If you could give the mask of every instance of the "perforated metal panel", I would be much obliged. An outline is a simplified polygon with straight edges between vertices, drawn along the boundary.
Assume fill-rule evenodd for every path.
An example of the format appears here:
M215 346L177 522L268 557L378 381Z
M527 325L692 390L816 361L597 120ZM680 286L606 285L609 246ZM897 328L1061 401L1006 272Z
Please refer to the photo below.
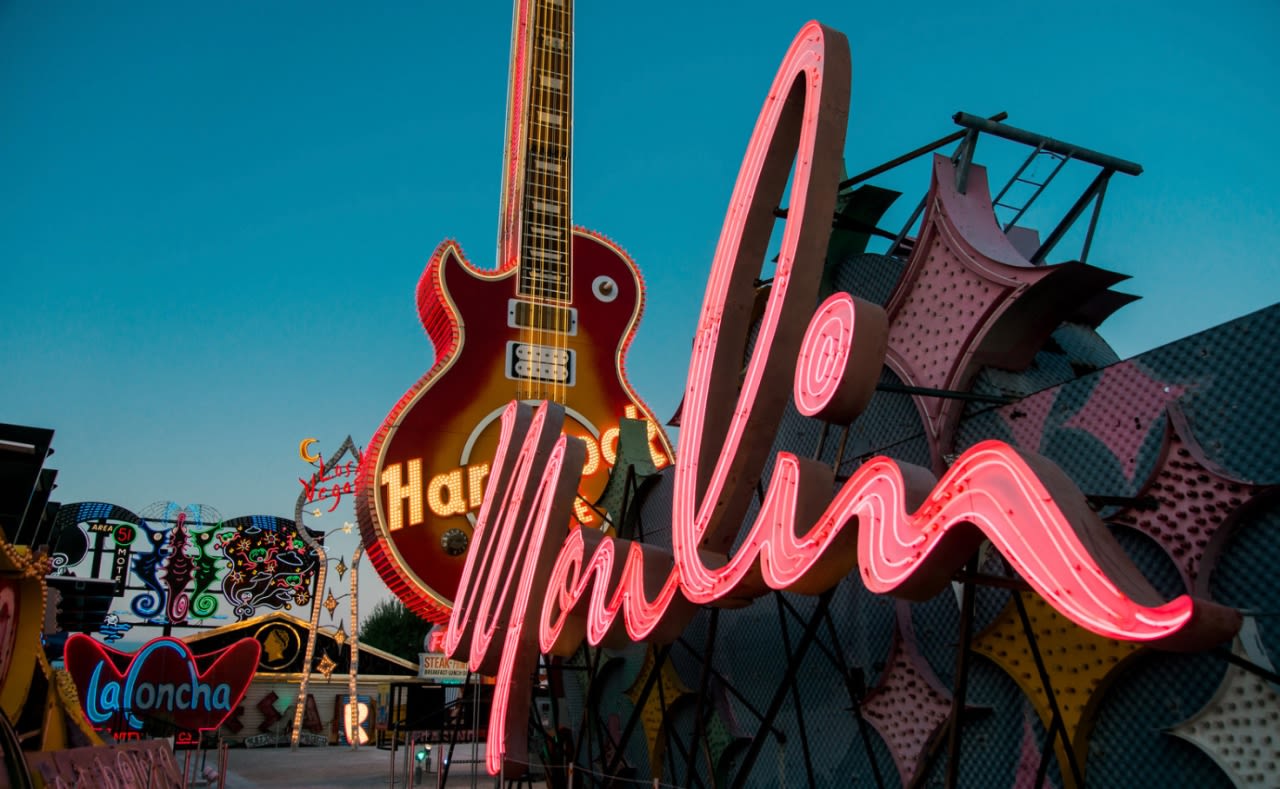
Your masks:
M1280 307L1275 307L1121 363L1097 333L1082 325L1064 324L1024 371L982 369L972 391L1021 398L1011 405L969 404L957 430L957 451L985 438L999 438L1057 461L1087 495L1122 497L1138 493L1159 461L1170 402L1179 405L1206 456L1241 479L1280 482L1276 413L1280 400ZM665 785L724 785L744 762L752 737L761 745L744 783L749 786L867 786L900 784L890 750L876 731L858 727L857 694L880 683L891 654L895 621L893 600L870 594L854 577L839 584L830 597L827 616L814 620L817 598L769 594L747 608L719 611L712 635L712 613L703 610L669 653L672 666L696 695L705 669L713 678L704 701L704 728L715 728L716 778L701 759L690 774L687 757L694 724L692 703L671 704L666 764L654 772L640 726L623 747L636 775L660 774ZM1081 751L1088 787L1160 785L1230 786L1230 779L1202 750L1166 732L1211 701L1225 670L1223 660L1210 654L1182 655L1146 650L1087 697L1076 701L1092 726ZM1071 784L1046 738L1046 726L1012 678L992 661L972 654L957 776L962 787L1030 786L1046 749L1049 786ZM846 431L805 418L788 406L774 448L833 463L844 446L838 471L845 475L874 453L925 466L931 461L919 411L910 396L879 391L863 416ZM1213 599L1270 615L1280 611L1280 511L1274 498L1264 498L1246 508L1209 581ZM954 688L959 637L959 587L910 607L911 632L921 657L947 689ZM1169 553L1151 538L1119 524L1114 532L1140 570L1166 599L1183 592L1186 585ZM838 286L880 304L888 299L903 265L895 259L863 253L832 272ZM623 725L634 706L621 689L636 672L637 655L624 652L597 704L600 718ZM670 505L669 473L643 503L640 524L645 541L669 547L670 535L662 530ZM979 587L976 593L975 634L992 623L1010 603L1008 590ZM943 786L947 760L944 740L924 756L922 786ZM1265 650L1280 656L1280 616L1259 618ZM806 625L816 620L815 639L803 658L794 657ZM1056 691L1070 695L1070 664L1062 664ZM982 572L1003 575L1002 561L987 558ZM773 707L778 711L768 727L760 722ZM902 383L886 369L881 383ZM1102 514L1113 515L1124 507L1111 505Z

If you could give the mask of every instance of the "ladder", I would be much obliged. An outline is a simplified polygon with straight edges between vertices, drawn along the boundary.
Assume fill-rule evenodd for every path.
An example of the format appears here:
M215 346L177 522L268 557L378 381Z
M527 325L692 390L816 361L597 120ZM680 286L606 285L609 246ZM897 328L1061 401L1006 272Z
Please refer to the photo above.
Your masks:
M1045 143L1042 139L993 200L993 209L1004 208L1015 212L1012 218L1001 227L1006 234L1025 213L1072 157L1070 152L1062 153L1045 149ZM1035 180L1034 170L1025 177L1023 175L1033 163L1039 163L1043 156L1053 163L1052 169L1043 181ZM1034 191L1019 205L1011 195L1007 203L1004 198L1016 183L1034 187Z

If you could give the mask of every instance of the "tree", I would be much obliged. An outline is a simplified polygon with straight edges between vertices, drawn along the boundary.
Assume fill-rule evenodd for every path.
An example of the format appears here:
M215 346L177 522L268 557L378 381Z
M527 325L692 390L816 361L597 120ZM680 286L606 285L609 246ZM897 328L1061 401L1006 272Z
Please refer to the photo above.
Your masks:
M383 599L378 602L362 623L359 633L360 644L377 648L416 664L423 649L424 640L434 625L412 612L399 599Z

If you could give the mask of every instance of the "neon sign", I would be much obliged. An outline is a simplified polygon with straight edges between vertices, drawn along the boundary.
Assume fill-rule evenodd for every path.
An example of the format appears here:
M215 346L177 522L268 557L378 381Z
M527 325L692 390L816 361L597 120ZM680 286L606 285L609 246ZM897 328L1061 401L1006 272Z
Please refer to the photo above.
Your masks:
M600 504L613 476L622 419L644 420L651 464L659 469L671 463L672 449L658 422L627 381L625 358L644 308L644 282L635 264L617 244L571 223L572 4L517 0L515 6L504 184L496 269L473 266L457 243L445 240L430 258L417 287L418 315L435 351L433 366L399 399L370 441L358 475L356 512L372 563L393 591L411 608L433 623L447 621L491 470L487 461L496 452L497 422L511 396L533 402L549 399L566 406L566 430L582 441L587 455L571 517L581 526L607 528L609 513ZM554 55L544 45L532 46L542 40L557 42Z
M58 514L51 551L55 575L102 578L102 567L110 573L116 595L131 598L112 610L98 632L112 641L128 628L182 625L195 628L211 627L205 620L233 615L242 621L260 613L261 608L283 609L309 604L318 561L299 533L295 522L274 516L254 515L221 520L212 509L199 505L181 506L171 502L145 518L108 502L82 502L63 505Z
M298 478L303 488L304 502L308 504L319 500L332 499L333 503L328 512L335 511L345 495L354 495L354 488L360 457L353 449L354 460L327 467L322 456L311 452L310 447L318 441L314 438L306 438L299 444L299 455L302 460L319 468L308 479Z
M837 490L832 469L786 452L777 453L761 506L744 539L737 540L789 395L807 416L850 421L867 402L884 358L886 329L882 310L838 294L812 315L836 189L847 109L849 58L844 36L811 22L797 35L774 82L743 161L709 279L686 384L681 457L674 470L671 551L568 526L575 491L588 454L584 442L563 433L565 410L552 402L534 408L514 401L502 413L498 445L445 639L446 654L467 657L471 670L497 675L485 764L492 775L527 763L523 723L528 717L529 684L538 652L569 655L585 640L594 645L622 639L666 642L678 636L700 605L740 606L773 589L816 595L855 571L872 592L927 600L941 589L986 538L1031 586L1062 614L1097 634L1172 649L1192 649L1220 642L1240 628L1239 612L1182 595L1166 603L1142 577L1066 475L1050 462L990 440L965 451L939 481L929 471L882 457L871 459ZM741 354L749 333L754 277L794 158L791 204L770 295L740 384ZM737 399L735 408L708 407Z
M357 695L353 703L351 695L340 695L338 699L338 714L343 723L339 744L344 745L353 743L364 746L370 742L373 722L371 710L372 697L365 695Z
M354 495L353 483L356 477L357 461L352 461L329 468L325 467L322 460L319 470L308 479L299 478L299 482L304 488L305 503L331 498L334 502L328 511L332 512L337 509L344 495Z
M196 657L182 641L168 637L153 639L132 655L106 647L85 634L74 634L67 639L64 662L74 682L87 719L94 728L108 731L118 738L143 729L148 722L162 722L186 733L217 729L242 699L258 664L260 645L252 638L243 639L222 650ZM119 668L127 660L127 668Z

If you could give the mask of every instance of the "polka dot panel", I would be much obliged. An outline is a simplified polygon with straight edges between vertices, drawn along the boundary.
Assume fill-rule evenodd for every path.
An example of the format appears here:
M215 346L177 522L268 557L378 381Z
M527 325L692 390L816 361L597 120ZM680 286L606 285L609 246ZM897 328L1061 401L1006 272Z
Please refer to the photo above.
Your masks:
M1020 593L1026 607L1029 621L1066 731L1078 754L1082 753L1091 723L1089 714L1097 694L1103 692L1127 660L1142 649L1139 645L1102 638L1082 629L1059 614L1039 597L1028 593ZM1021 688L1047 727L1052 718L1050 699L1035 663L1031 644L1011 599L1005 612L974 641L974 651L990 659L1005 671Z
M950 714L951 700L910 645L899 635L894 644L888 667L880 682L868 695L863 705L863 716L880 734L892 754L903 784L908 785L921 765L921 757Z
M835 641L824 623L808 656L796 667L803 680L799 708L788 693L774 725L788 737L784 745L764 731L746 703L762 712L785 679L787 642L793 648L816 601L786 594L799 615L787 615L785 639L776 604L770 596L745 609L721 611L715 644L707 642L709 616L700 614L671 658L686 687L697 687L702 654L711 654L713 667L745 701L728 694L728 708L742 735L766 738L748 786L807 785L799 734L804 729L814 754L818 785L839 785L827 779L849 776L854 785L874 785L872 763L895 785L889 747L875 731L866 747L859 735L847 678L838 666L837 653L873 687L889 681L894 627L893 600L869 594L856 578L840 583L829 605ZM1223 675L1221 662L1203 654L1176 671L1167 671L1168 662L1187 659L1148 651L1137 657L1102 647L1057 646L1052 631L1035 625L1063 707L1078 717L1076 743L1084 743L1089 786L1176 785L1227 786L1230 780L1201 749L1163 732L1201 708ZM1280 308L1242 319L1253 326L1244 336L1229 325L1132 359L1151 381L1186 386L1178 400L1209 457L1243 479L1280 480L1280 456L1267 438L1277 433L1265 420L1274 418L1274 369L1258 359L1280 359L1280 350L1257 357L1232 345L1247 335L1263 349L1277 345L1262 334L1280 334ZM1133 480L1111 446L1087 430L1064 426L1102 387L1109 348L1091 330L1060 326L1025 375L984 370L973 383L997 393L1030 394L1049 400L1040 451L1057 461L1087 494L1134 495L1156 466L1165 433L1163 412L1141 428L1133 454ZM1026 755L1024 706L1045 696L1023 649L1026 639L990 643L992 658L971 660L968 699L975 712L966 717L960 764L960 786L1012 786ZM833 462L841 439L846 443L840 473L847 474L872 453L929 466L925 426L911 397L881 391L844 437L842 426L823 427L787 409L775 447ZM1265 612L1279 610L1280 518L1273 503L1244 513L1210 578L1215 600ZM911 606L920 656L947 689L954 681L958 624L956 594L950 589L932 601ZM873 301L886 302L902 267L901 260L861 254L833 272L837 282ZM1177 568L1149 538L1123 526L1115 532L1140 569L1165 596L1182 584ZM1008 418L1015 405L968 404L960 429L960 442L1013 437ZM979 625L997 622L1011 613L1009 592L985 587L978 592ZM670 506L669 479L662 478L644 505L641 525L661 523ZM1271 655L1280 655L1279 617L1260 617L1263 641ZM947 764L944 746L924 768L924 781L940 784ZM1050 754L1050 784L1064 786L1057 755ZM1038 710L1030 724L1036 746L1043 742L1044 727ZM650 530L645 541L669 545L669 535ZM881 382L903 383L886 369ZM1108 407L1121 410L1126 398L1118 396ZM1000 648L1009 667L993 663ZM612 710L625 722L627 709Z
M1261 508L1246 510L1226 541L1207 580L1212 599L1254 615L1260 637L1261 645L1272 665L1280 665L1280 574L1276 570L1280 565L1280 507L1273 496Z
M927 248L917 251L921 258L913 263L907 292L894 298L894 311L889 317L889 347L910 371L914 385L946 389L981 338L980 331L985 325L985 317L1014 291L1013 287L991 281L970 268L953 242L948 241L943 231L929 231Z
M1227 670L1223 683L1212 700L1192 718L1174 727L1171 733L1192 742L1206 752L1232 779L1236 786L1247 787L1274 786L1276 777L1280 772L1280 695L1259 677L1235 665Z
M1127 507L1111 515L1111 521L1129 526L1148 535L1166 550L1178 566L1188 590L1207 586L1199 582L1202 571L1212 568L1201 566L1212 541L1226 539L1220 532L1247 503L1267 489L1223 475L1220 469L1205 463L1202 453L1191 438L1185 436L1186 423L1176 409L1167 423L1161 460L1139 494L1143 499L1153 501L1155 506Z
M1280 434L1280 303L1140 355L1137 359L1163 380L1187 382L1189 391L1179 400L1192 430L1209 460L1239 478L1262 482L1280 482L1280 441L1262 440L1262 436Z
M833 278L836 287L857 297L883 306L887 304L904 270L904 261L899 258L871 253L863 253L849 258L834 269Z
M1100 699L1088 741L1086 770L1089 789L1127 789L1134 786L1193 786L1199 789L1220 789L1231 786L1231 780L1199 749L1169 734L1170 729L1203 707L1213 696L1225 670L1224 662L1212 655L1167 653L1150 650L1141 655L1132 667Z

